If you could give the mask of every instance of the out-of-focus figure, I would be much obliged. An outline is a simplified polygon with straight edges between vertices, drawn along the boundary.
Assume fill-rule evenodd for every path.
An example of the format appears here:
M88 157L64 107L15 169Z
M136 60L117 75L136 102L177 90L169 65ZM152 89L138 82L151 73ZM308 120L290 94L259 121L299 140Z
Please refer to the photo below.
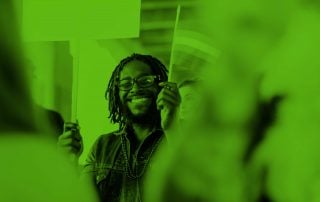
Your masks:
M238 85L238 89L233 89L236 83L228 73L217 64L219 57L211 52L216 49L210 46L203 34L192 31L193 35L180 35L184 40L183 44L177 39L179 44L175 54L173 66L182 71L173 70L178 74L185 71L184 77L180 75L173 76L179 81L179 89L181 96L181 103L179 113L179 124L169 136L173 137L166 147L165 144L159 151L147 179L145 196L147 201L237 201L244 201L244 173L242 167L242 155L245 147L247 128L243 125L248 122L250 115L242 115L240 110L234 110L239 104L234 99L241 93L247 92L241 88L248 84ZM224 84L230 84L224 89L218 88ZM235 108L229 109L230 104L236 104ZM241 104L249 100L242 99ZM212 87L212 81L217 83ZM217 75L222 76L220 81Z
M208 107L207 118L203 122L211 121L205 128L196 123L194 129L182 132L173 147L164 148L163 153L159 152L154 164L162 165L162 169L154 165L150 172L149 179L145 185L149 187L146 197L155 201L174 201L180 199L186 201L319 201L319 151L317 146L319 129L319 80L317 75L320 62L317 55L319 51L319 11L317 1L264 1L245 0L240 2L232 0L222 1L206 1L201 8L203 25L207 27L214 45L222 52L213 66L206 68L203 74L201 87L205 92L206 102L193 104L192 113L200 112L203 107ZM184 96L183 85L181 85L182 98ZM182 107L185 100L182 99Z
M64 120L61 114L58 112L54 110L45 108L46 107L41 106L41 104L37 103L34 93L35 89L35 88L39 87L34 84L37 77L35 73L36 67L33 62L29 59L25 59L24 62L24 66L26 69L27 75L30 82L31 94L32 99L33 97L33 101L35 104L35 109L43 118L47 119L46 122L48 125L43 126L48 130L48 133L51 133L57 140L59 136L63 134L64 130Z
M284 37L270 54L265 58L261 64L262 68L265 72L265 76L262 82L261 94L265 100L269 100L276 96L283 97L276 108L275 121L271 128L267 131L265 140L259 146L254 154L248 171L253 180L260 189L255 191L262 193L273 201L319 201L319 182L320 178L319 171L320 167L319 150L318 142L320 141L319 136L320 127L319 125L320 99L318 91L320 86L319 71L320 61L318 56L320 44L320 29L319 22L320 18L319 1L297 1L295 11L288 21Z
M19 129L26 131L34 130L34 124L35 118L32 109L32 102L28 91L27 82L25 77L24 70L20 68L21 55L17 27L13 22L14 11L11 1L1 1L0 23L1 27L0 34L0 60L1 94L1 124L0 129L9 131Z
M67 159L61 154L57 152L55 142L42 126L47 124L41 115L36 112L30 94L28 86L27 77L24 71L21 61L20 43L15 18L14 8L11 0L0 0L0 7L0 89L1 104L0 107L0 157L1 161L0 176L0 201L50 201L54 202L59 201L97 201L94 193L89 185L80 183L75 167L69 163Z

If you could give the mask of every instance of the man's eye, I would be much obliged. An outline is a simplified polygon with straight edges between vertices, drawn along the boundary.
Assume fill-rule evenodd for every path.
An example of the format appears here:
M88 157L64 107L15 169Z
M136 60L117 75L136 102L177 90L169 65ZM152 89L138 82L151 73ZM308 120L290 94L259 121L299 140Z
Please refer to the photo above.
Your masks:
M123 87L130 87L131 86L131 82L129 81L122 81L121 83L120 81L120 86Z
M149 84L153 83L153 79L151 78L141 78L139 81L139 83L143 85L144 84Z

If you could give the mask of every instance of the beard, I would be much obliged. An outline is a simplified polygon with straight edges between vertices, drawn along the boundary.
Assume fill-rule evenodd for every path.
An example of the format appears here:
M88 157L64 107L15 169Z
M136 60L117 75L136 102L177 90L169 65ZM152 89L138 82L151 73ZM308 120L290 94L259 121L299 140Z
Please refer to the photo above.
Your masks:
M144 114L136 115L131 112L127 105L124 108L124 116L126 117L127 123L132 124L132 123L139 124L144 124L142 125L149 124L156 124L160 123L160 113L157 109L155 100L153 100L151 105L150 105L148 109Z

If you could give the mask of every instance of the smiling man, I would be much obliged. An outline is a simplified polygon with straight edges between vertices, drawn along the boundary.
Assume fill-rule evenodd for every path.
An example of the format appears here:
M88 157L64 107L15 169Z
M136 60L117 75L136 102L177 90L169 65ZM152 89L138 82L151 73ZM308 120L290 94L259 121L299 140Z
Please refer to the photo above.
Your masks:
M97 139L90 152L85 165L84 173L89 173L93 179L102 201L142 201L143 188L143 180L145 172L150 165L151 158L157 149L160 143L165 140L164 131L169 128L172 117L180 103L180 97L178 89L175 83L167 82L167 69L159 60L149 55L134 54L120 61L112 75L107 88L105 96L109 103L110 119L112 123L119 124L119 130L108 134L102 135ZM77 140L71 132L66 132L59 140L61 146L63 146L76 153L81 150L81 138Z

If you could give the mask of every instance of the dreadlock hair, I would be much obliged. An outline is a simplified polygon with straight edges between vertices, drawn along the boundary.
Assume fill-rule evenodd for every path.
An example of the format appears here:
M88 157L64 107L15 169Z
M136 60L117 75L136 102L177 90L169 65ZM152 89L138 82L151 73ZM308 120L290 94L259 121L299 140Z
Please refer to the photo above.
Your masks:
M118 64L113 72L108 84L105 94L105 98L109 101L109 113L110 113L108 118L111 120L111 123L119 123L119 127L121 128L125 125L126 121L126 117L125 119L122 109L121 111L119 92L119 88L118 86L120 74L123 69L129 62L136 61L140 61L150 66L151 69L155 75L159 76L160 82L163 82L168 80L168 76L167 75L168 71L164 64L161 61L154 57L150 55L145 55L134 53L132 55L121 60L119 64Z

